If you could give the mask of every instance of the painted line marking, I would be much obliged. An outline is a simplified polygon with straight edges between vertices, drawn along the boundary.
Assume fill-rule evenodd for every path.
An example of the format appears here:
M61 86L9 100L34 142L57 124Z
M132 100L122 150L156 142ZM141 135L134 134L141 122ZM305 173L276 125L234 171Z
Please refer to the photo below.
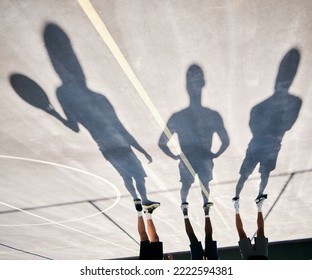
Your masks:
M7 159L24 161L37 163L59 167L77 172L93 177L109 185L115 191L116 195L116 199L113 204L108 207L102 211L94 214L83 217L67 220L57 222L60 223L58 224L76 221L78 221L96 216L111 209L116 206L119 202L121 198L121 194L118 188L109 181L97 175L87 171L65 165L47 161L39 160L28 158L20 157L5 155L0 155L0 158ZM0 223L0 227L13 227L32 226L36 226L47 225L50 223L42 223L38 224L23 224L1 225Z
M85 232L75 228L62 224L59 223L52 220L36 214L29 212L14 206L0 201L0 204L7 207L14 209L26 214L43 220L49 222L49 224L57 225L59 226L84 235L91 238L96 239L103 242L108 243L115 246L119 247L123 249L126 249L133 252L137 252L127 247L124 247L116 243L103 239L99 237Z
M180 151L178 143L172 136L172 134L148 95L141 83L137 77L110 33L106 26L89 0L77 0L82 9L89 19L107 46L130 81L157 122L163 131L171 142L175 150L180 153L180 157L189 170L193 177L197 175L186 157L183 152ZM222 216L217 207L215 205L215 209L221 219L228 229L230 228L226 221ZM208 199L210 195L204 187L201 181L198 179L201 189Z

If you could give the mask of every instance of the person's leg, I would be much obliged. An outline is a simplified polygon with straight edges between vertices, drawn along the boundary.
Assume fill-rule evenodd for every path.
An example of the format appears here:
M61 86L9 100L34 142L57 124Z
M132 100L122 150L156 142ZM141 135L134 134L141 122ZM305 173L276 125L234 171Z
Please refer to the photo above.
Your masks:
M209 214L210 210L210 206L211 208L213 204L210 202L211 203L207 203L203 206L205 217L205 240L213 240L212 235L213 231L211 222Z
M258 211L257 218L257 237L263 237L265 236L264 231L264 220L262 212L262 206L264 202L265 199L261 199L258 203L256 203Z
M183 212L184 220L185 230L189 239L191 244L199 242L195 234L188 216L188 205L187 203L183 203L181 206L182 214Z
M143 210L142 207L141 201L142 200L138 199L134 201L135 207L137 211L138 217L138 232L140 237L140 241L142 242L147 241L149 240L145 227L144 218L143 220L142 211Z
M147 214L147 226L148 234L150 238L150 241L153 242L159 242L159 237L156 231L156 229L152 219L152 215L151 214Z
M214 204L210 202L203 206L205 217L205 259L212 260L217 260L219 259L217 245L217 241L214 241L213 238L213 231L210 217L209 212L210 214L210 207L214 206L212 205Z
M255 251L256 255L261 256L261 259L268 259L268 239L269 238L265 237L264 228L264 220L262 210L262 206L265 200L266 199L262 197L259 201L259 202L256 203L258 211L257 216L257 235L255 238Z
M235 214L236 220L235 218L236 222L236 226L237 230L240 240L247 238L247 236L243 228L243 226L241 218L239 213L237 213Z
M258 212L257 219L257 227L258 225L257 233L257 237L262 237L266 236L264 234L264 221L263 217L262 212Z
M240 216L239 209L239 199L235 199L237 200L233 200L234 204L235 212L235 222L238 235L240 240L248 238L244 230L242 221Z
M204 255L204 253L201 242L199 241L198 240L195 234L188 216L188 203L185 203L181 205L181 209L183 214L184 220L185 230L190 242L190 247L191 259L194 260L202 260Z
M159 237L157 233L156 228L153 222L152 215L153 211L160 205L153 205L151 206L144 206L144 211L146 215L147 223L147 230L150 242L159 242Z

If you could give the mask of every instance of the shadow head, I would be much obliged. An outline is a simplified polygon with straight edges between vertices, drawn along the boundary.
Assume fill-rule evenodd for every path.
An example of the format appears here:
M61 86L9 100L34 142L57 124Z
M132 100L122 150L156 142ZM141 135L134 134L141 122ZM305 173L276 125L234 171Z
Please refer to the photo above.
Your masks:
M275 85L275 91L288 91L289 87L290 87L296 75L300 60L300 52L297 48L292 48L292 49L288 51L281 61L278 71L278 72Z
M69 38L65 32L57 25L53 23L48 23L45 27L43 37L44 35L44 42L53 66L55 70L58 74L64 84L69 83L85 83L85 77L83 71L75 54L71 43Z
M201 93L202 88L205 86L204 74L202 69L199 65L195 64L193 64L188 68L186 76L187 90L191 98L194 97L199 96Z

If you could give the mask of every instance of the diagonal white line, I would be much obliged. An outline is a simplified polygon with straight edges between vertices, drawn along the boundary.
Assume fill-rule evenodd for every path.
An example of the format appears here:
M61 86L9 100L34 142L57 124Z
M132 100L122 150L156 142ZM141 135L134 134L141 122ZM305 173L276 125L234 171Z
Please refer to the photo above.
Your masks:
M164 121L156 108L142 85L129 64L116 43L105 25L89 0L78 0L81 7L107 46L126 75L149 110L152 114L156 121L164 132L168 138L172 140L172 144L174 148L179 154L182 160L189 170L193 177L197 176L194 170L186 157L183 152L180 151L179 146L177 142L172 136L172 134L166 125ZM199 184L203 193L207 196L208 200L210 195L207 191L199 179ZM217 207L215 209L221 219L228 229L230 228L226 221L222 216Z

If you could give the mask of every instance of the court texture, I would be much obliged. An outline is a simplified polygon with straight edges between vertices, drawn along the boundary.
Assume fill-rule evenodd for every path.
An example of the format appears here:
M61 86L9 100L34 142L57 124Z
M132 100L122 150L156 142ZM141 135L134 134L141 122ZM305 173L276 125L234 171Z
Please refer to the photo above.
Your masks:
M270 174L266 191L268 197L263 207L266 235L271 243L312 238L312 166L311 151L312 95L311 76L312 70L311 1L225 0L192 0L186 1L60 0L1 0L0 95L0 260L68 259L87 260L134 258L139 254L139 236L137 230L137 215L131 194L125 186L125 175L132 171L134 186L137 178L145 178L145 189L150 200L158 201L162 204L152 215L165 254L186 252L190 249L181 211L179 161L169 157L159 148L158 141L163 132L170 138L171 133L166 124L174 114L189 107L190 99L187 90L187 72L190 66L196 64L202 71L205 83L202 90L201 105L218 113L229 138L229 146L220 156L214 159L213 179L210 183L210 198L215 204L210 213L214 237L220 249L237 246L238 236L236 232L232 199L242 163L252 136L250 120L252 108L272 96L280 67L289 74L288 65L293 70L288 94L298 97L302 103L291 127L285 128L275 168ZM254 200L257 196L260 177L257 166L249 177L241 194L241 215L247 235L253 237L256 231L256 219L257 211ZM194 173L194 182L189 193L189 216L198 239L204 241L204 214L202 208L201 182ZM208 123L213 127L213 121L201 119L183 123L183 132L195 125L201 133L188 135L190 146L206 141L200 128ZM269 118L277 108L285 108L282 100L275 108L263 112L261 119L271 123L270 128L280 129L278 120ZM174 133L169 145L174 154L179 154L179 137ZM297 54L297 62L284 66L282 60L293 51ZM222 142L214 132L211 150L216 153ZM269 148L265 155L270 156L274 151ZM287 120L293 112L285 111ZM192 163L188 167L192 175ZM181 160L188 162L187 156ZM128 153L126 160L122 155Z

